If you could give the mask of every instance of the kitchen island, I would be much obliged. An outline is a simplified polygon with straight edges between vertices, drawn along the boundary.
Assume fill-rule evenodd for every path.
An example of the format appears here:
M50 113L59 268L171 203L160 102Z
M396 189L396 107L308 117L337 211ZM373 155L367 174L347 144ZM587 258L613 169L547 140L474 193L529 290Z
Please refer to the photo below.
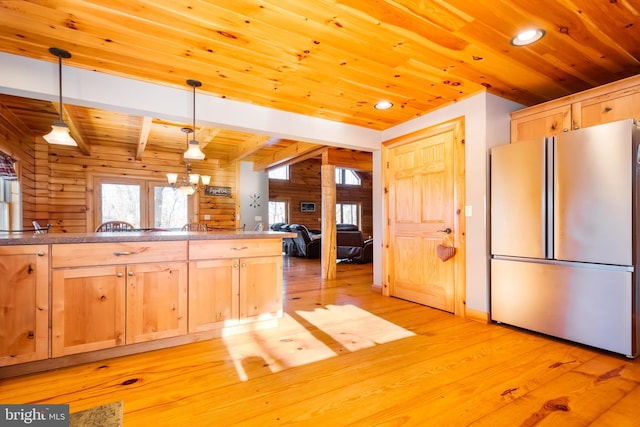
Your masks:
M0 345L0 378L171 346L274 326L282 315L282 238L292 237L291 233L242 231L200 232L134 232L51 234L12 233L0 236L0 270L4 276L1 280L0 305L3 328Z

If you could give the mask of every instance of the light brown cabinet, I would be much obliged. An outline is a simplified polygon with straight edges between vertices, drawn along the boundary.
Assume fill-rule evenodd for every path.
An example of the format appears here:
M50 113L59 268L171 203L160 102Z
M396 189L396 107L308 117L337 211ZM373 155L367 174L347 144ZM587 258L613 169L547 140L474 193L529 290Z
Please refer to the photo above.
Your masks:
M517 111L511 113L511 141L513 142L556 135L561 132L597 125L630 118L640 119L640 76L635 76L562 98Z
M0 274L2 278L0 288L0 366L5 366L48 358L49 351L48 328L49 305L48 290L49 252L47 245L27 245L23 246L0 246Z
M276 319L282 317L282 268L281 239L263 239L257 240L213 241L191 241L189 248L189 333L219 329L258 321Z
M110 243L64 244L52 246L52 356L55 357L187 334L187 285L186 242L142 242L138 243Z

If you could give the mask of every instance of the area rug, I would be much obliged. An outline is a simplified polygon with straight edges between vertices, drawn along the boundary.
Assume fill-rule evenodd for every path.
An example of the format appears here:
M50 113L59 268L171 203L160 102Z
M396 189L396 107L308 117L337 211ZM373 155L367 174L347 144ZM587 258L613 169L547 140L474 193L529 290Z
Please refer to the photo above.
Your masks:
M119 401L91 408L70 414L70 427L122 427L123 411L123 402Z

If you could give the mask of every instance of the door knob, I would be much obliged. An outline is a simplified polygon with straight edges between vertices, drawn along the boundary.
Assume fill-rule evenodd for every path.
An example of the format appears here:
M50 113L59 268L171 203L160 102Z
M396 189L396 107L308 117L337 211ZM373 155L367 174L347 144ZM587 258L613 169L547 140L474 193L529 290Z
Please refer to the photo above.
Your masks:
M447 228L449 227L446 228L441 230L436 230L439 232L443 232L447 234L450 234L452 232L451 228Z

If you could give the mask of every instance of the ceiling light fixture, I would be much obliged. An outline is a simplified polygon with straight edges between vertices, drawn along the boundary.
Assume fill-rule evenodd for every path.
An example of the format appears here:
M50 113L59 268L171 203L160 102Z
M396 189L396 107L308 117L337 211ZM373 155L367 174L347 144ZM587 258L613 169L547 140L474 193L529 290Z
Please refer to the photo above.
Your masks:
M378 110L387 110L393 107L393 103L389 101L383 100L384 101L380 101L374 105L374 108Z
M184 158L187 159L201 160L205 159L205 154L201 150L199 146L199 142L195 138L195 113L196 109L195 98L195 93L196 87L199 87L203 84L199 81L190 79L186 81L188 85L192 86L193 90L193 127L194 137L188 144L188 149L184 154Z
M207 175L202 175L192 173L190 164L188 158L185 164L185 175L178 180L178 173L167 173L167 179L172 188L178 189L186 195L188 196L194 194L199 188L199 182L201 181L203 186L207 186L210 182L211 177ZM186 134L187 141L189 141L189 133L194 131L190 128L181 128L181 131ZM190 142L186 143L190 145Z
M69 133L69 128L63 120L62 84L62 58L68 59L72 56L69 52L63 49L53 47L48 50L53 55L58 57L59 73L59 119L53 123L51 131L42 137L50 144L54 144L70 146L77 146L76 142Z
M545 30L541 29L532 29L521 32L511 39L510 43L515 46L524 46L529 45L541 39L546 34Z

